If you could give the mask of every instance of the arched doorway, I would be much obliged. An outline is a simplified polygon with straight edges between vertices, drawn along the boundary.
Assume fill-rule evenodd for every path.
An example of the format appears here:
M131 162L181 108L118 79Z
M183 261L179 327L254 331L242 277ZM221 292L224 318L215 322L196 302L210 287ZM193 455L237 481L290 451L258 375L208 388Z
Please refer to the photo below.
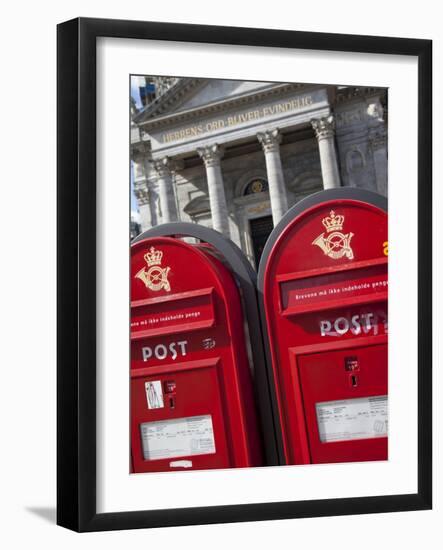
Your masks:
M249 219L249 230L255 264L257 267L262 253L268 237L273 228L272 216L268 214L260 217L253 217ZM257 196L269 193L268 181L263 177L256 177L247 183L245 187L244 186L243 196Z

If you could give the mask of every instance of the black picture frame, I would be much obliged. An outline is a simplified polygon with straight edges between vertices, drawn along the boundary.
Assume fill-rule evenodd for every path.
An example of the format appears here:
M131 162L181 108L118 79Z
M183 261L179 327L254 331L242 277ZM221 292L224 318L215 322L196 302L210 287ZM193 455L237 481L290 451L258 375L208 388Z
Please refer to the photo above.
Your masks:
M57 388L57 524L78 531L91 531L327 516L431 509L432 503L432 259L432 208L432 44L430 40L213 26L133 21L79 18L58 25L57 96L58 121L57 176L58 181L57 218L58 317ZM96 509L96 292L96 41L97 37L106 37L287 48L344 52L390 54L414 56L418 59L418 325L418 489L416 494L234 505L97 514Z

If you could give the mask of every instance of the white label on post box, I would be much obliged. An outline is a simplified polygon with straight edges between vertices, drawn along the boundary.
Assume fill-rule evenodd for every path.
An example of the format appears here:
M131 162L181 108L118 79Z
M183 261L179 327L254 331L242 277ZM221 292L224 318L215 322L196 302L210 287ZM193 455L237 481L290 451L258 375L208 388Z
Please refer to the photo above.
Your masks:
M163 394L162 385L161 381L145 381L145 387L147 403L149 409L154 409L163 408L164 406Z
M140 426L144 460L152 460L194 455L212 454L216 452L212 421L211 415L198 416L142 423Z
M382 437L388 436L388 400L387 396L374 396L372 397L359 398L316 403L316 409L320 441L323 442L333 442Z

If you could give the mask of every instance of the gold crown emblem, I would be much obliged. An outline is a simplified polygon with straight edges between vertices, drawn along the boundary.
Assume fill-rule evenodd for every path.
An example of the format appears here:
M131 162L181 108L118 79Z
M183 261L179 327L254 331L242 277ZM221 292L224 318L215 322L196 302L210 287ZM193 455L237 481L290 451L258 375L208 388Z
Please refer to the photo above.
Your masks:
M145 261L147 262L148 266L160 265L162 260L163 252L155 249L154 247L151 247L149 251L144 256Z
M325 217L322 221L322 222L328 233L334 231L341 231L343 226L344 219L344 215L336 215L334 211L330 211L330 216Z

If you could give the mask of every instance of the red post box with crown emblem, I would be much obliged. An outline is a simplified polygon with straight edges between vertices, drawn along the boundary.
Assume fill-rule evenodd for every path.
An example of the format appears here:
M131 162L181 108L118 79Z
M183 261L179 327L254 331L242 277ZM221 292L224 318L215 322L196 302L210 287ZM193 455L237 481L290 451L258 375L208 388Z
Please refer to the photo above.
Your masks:
M388 259L386 200L381 196L362 190L341 188L318 193L300 202L288 212L271 234L261 261L258 281L263 319L269 344L268 354L273 382L274 408L278 433L280 462L284 464L300 464L379 460L387 460L388 442L387 333Z
M190 244L179 238L167 237L152 237L139 240L131 245L131 448L133 472L172 471L183 469L205 469L256 466L261 464L261 445L258 431L244 328L242 304L239 289L233 274L220 255L210 244Z

